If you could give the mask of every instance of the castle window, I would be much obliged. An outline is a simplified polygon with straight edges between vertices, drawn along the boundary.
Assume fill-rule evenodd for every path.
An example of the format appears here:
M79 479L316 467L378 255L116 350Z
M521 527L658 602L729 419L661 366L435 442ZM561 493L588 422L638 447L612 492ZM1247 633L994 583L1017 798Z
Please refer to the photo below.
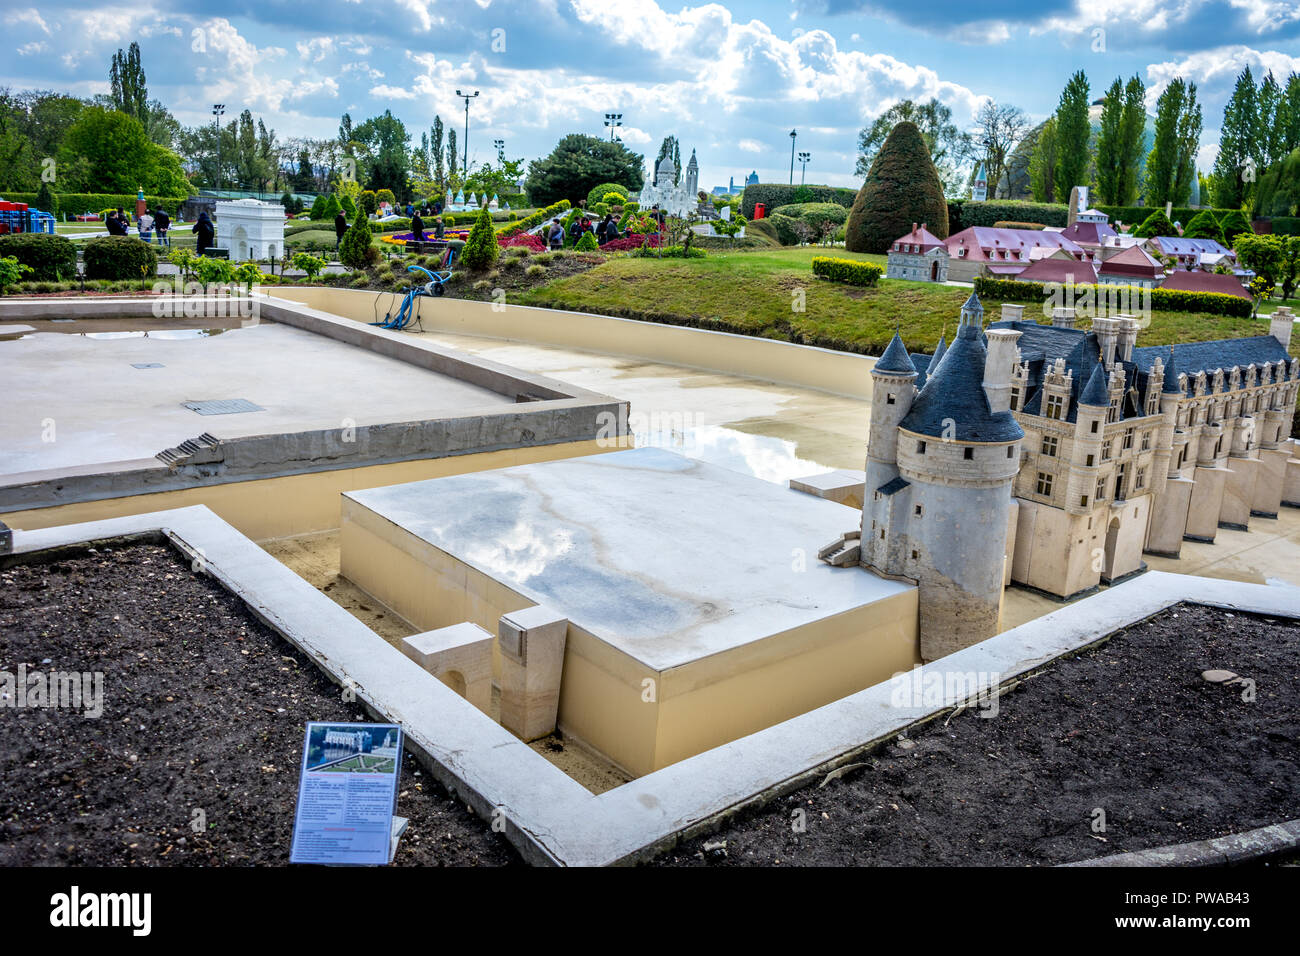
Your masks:
M892 405L896 404L896 398L895 394L891 393L887 393L886 400L886 404Z
M1088 495L1082 495L1080 501L1080 507L1087 507L1088 503Z
M1130 450L1133 446L1133 434L1131 430L1123 433L1122 446L1122 450Z
M1015 456L1016 446L1012 446L1008 447L1007 452L1007 458L1012 460Z
M1058 449L1058 438L1054 436L1044 436L1042 440L1041 449L1041 453L1046 456L1052 457L1056 457Z
M1140 468L1136 470L1135 481L1135 489L1141 489L1145 487L1145 478L1146 468Z
M1106 479L1103 477L1098 479L1096 486L1095 499L1099 501L1104 500L1105 496Z
M926 454L926 441L917 441L917 454Z
M1106 420L1109 423L1113 423L1119 419L1119 410L1118 399L1111 401L1108 406Z
M1086 465L1091 468L1094 464L1094 455L1090 454L1086 456Z
M917 504L914 508L914 514L917 516L922 516L923 512L923 505Z
M1103 442L1101 449L1101 460L1106 461L1110 460L1112 456L1112 442L1109 440Z
M882 528L880 531L880 539L883 540L885 539L885 530Z
M1063 406L1063 397L1058 395L1051 395L1047 397L1046 414L1047 419L1059 420L1062 418Z
M919 554L917 550L913 549L911 552L911 556L912 560L916 560L919 558Z
M1020 394L1020 389L1016 386L1012 386L1010 390L1010 406L1011 410L1015 411L1019 410Z
M974 454L974 449L969 447L963 448L964 454L964 460L973 460Z
M1091 427L1090 431L1094 434L1097 433L1099 427L1099 423L1095 420L1091 422Z
M1037 482L1036 486L1037 494L1044 496L1050 496L1052 493L1053 477L1051 474L1043 472L1037 472Z
M1150 449L1151 445L1151 433L1148 431L1142 433L1141 446L1141 450L1146 451Z

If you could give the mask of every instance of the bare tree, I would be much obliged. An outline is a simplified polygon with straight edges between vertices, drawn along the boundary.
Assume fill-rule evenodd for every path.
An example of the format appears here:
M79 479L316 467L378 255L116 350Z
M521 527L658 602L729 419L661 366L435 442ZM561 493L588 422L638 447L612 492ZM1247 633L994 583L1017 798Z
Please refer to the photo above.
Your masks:
M996 195L996 190L1006 170L1007 158L1031 126L1030 120L1020 108L1012 105L1000 105L989 99L981 105L976 114L975 127L972 134L977 150L983 148L990 199Z

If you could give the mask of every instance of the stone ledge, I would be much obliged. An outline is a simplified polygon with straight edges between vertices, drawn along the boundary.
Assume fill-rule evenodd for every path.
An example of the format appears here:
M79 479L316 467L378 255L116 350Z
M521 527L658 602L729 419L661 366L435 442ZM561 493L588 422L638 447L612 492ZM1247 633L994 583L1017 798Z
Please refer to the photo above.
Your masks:
M1176 845L1172 845L1064 864L1065 867L1132 867L1173 866L1196 867L1234 865L1257 860L1300 849L1300 819L1215 838Z

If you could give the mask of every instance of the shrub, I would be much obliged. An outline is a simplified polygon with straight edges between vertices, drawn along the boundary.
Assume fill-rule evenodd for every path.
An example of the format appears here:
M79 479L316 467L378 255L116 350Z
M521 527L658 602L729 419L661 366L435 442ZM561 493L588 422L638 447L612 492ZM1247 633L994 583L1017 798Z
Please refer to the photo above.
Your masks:
M1162 210L1157 210L1149 215L1132 233L1135 237L1148 238L1156 236L1177 236L1178 234L1172 223Z
M875 286L885 271L882 267L874 263L831 257L816 256L812 260L812 270L815 275L830 281L840 282L858 286Z
M1250 317L1252 309L1252 301L1234 295L1161 289L1146 290L1136 287L1108 285L1079 285L1073 287L1076 294L1081 297L1082 309L1090 299L1100 301L1118 297L1140 302L1149 294L1152 308L1172 312L1196 312L1235 317ZM981 299L1030 302L1044 302L1047 296L1043 283L982 277L976 277L975 292Z
M625 186L615 183L602 183L594 186L590 189L586 197L586 206L592 207L598 202L616 202L621 203L627 199L629 192ZM610 199L611 195L615 198Z
M584 232L575 245L576 250L582 252L598 251L599 245L593 233L589 232Z
M525 275L528 279L535 281L547 275L548 269L543 265L535 263L526 268Z
M929 148L917 125L904 120L894 126L873 161L865 182L859 191L846 226L846 247L849 251L882 253L887 251L892 242L909 230L912 223L924 222L936 237L943 239L948 236L948 213L942 185L930 156Z
M322 220L326 218L325 211L327 204L326 196L321 195L317 195L311 207L310 214L310 220Z
M374 191L370 190L363 190L359 196L360 206L368 215L373 214L377 211L379 201Z
M66 237L37 233L22 233L0 236L0 257L13 257L20 263L31 268L33 281L57 281L61 279L74 279L76 275L76 248L72 241Z
M51 189L48 182L42 182L41 186L37 194L35 204L36 208L42 211L49 212L57 217L59 209L58 199Z
M1068 218L1068 207L1063 204L1045 203L1011 200L981 201L952 201L948 203L948 228L951 235L973 226L993 226L1002 221L1033 224L1044 226L1065 228Z
M664 246L661 250L648 244L630 253L634 256L642 257L683 258L701 259L707 257L705 250L694 246L688 248L681 245Z
M155 247L133 236L114 236L90 239L85 243L83 255L86 279L141 279L156 274L157 258Z
M199 282L206 286L232 283L235 278L235 268L228 260L205 257L198 257L195 263L195 275Z
M836 226L843 225L847 219L850 210L836 203L808 202L781 206L771 212L777 215L782 215L808 223L819 235L824 225L832 224Z
M293 266L305 272L309 280L314 280L324 269L327 264L325 260L306 252L299 252L294 254L291 261Z
M320 218L328 220L333 220L342 209L338 197L332 193L325 198L322 214Z
M352 279L348 284L350 288L358 289L367 288L370 284L370 278L364 274L359 274Z
M390 189L382 188L376 192L376 205L386 202L392 206L397 206L396 197Z
M0 258L0 294L7 292L8 288L16 283L25 275L33 271L31 267L20 262L13 256Z
M1253 230L1249 221L1241 209L1230 211L1219 220L1224 236L1225 244L1231 247L1239 234L1253 234Z
M1273 229L1273 233L1277 235L1300 236L1300 217L1288 217L1276 216L1271 219L1271 224Z
M482 292L490 290L493 286L493 282L485 278L474 282L472 287L475 292Z
M70 216L107 208L133 211L137 197L134 192L129 194L97 193L57 193L55 197L59 209ZM181 203L185 201L186 196L169 196L146 194L145 199L149 210L164 208L174 216ZM45 208L41 205L39 192L6 192L2 195L6 200L38 207L45 211L54 211Z
M1046 228L1043 224L1031 222L1007 221L999 221L994 223L994 228L1033 230L1040 231Z
M493 229L490 215L485 207L480 211L463 249L461 260L466 268L476 271L486 270L495 262L501 252Z
M756 203L764 203L769 214L779 206L802 202L835 203L850 209L855 201L856 193L854 189L817 185L796 187L784 184L755 184L745 188L740 201L740 212L748 219L753 219Z
M781 214L768 215L763 220L751 221L751 226L760 226L760 231L764 231L761 224L766 224L766 228L775 239L783 246L798 245L801 240L797 226L800 221Z
M1184 236L1190 238L1209 239L1223 243L1224 239L1223 231L1216 217L1208 210L1202 210L1189 221L1184 229Z
M354 223L345 234L339 246L339 259L343 264L352 268L363 268L378 257L377 250L372 250L372 233L364 212L358 212Z

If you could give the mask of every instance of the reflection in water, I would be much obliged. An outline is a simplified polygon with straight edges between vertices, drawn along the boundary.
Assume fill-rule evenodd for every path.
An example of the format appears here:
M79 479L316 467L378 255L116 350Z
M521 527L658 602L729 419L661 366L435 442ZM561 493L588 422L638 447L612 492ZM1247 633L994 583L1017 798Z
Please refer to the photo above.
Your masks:
M86 332L76 333L84 337L94 339L105 339L150 338L164 340L179 340L208 337L217 335L229 330L221 328L209 329L168 329L138 330L103 332Z
M797 456L797 443L772 436L756 435L721 426L695 425L683 428L632 430L636 447L653 447L666 449L740 473L784 486L790 478L802 477L827 471L826 466Z

